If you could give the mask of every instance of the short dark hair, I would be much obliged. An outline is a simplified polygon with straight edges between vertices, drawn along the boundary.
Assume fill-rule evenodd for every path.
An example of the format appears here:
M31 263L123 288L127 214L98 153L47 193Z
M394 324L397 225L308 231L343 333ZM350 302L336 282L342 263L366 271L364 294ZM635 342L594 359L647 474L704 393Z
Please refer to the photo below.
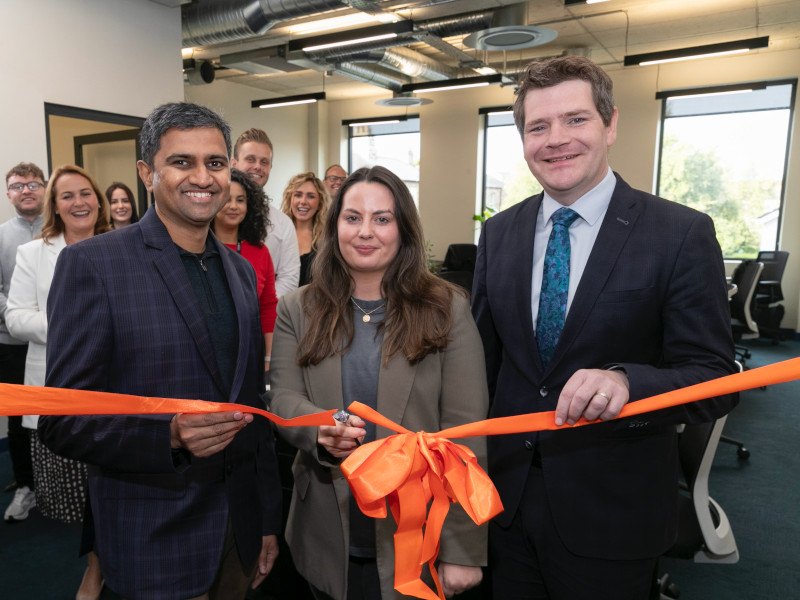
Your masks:
M136 203L136 199L132 191L125 183L119 182L114 182L105 190L105 196L110 206L112 199L112 195L115 190L120 189L124 191L128 198L132 211L130 224L138 222L139 218ZM110 219L111 228L114 228L113 219Z
M223 135L229 157L231 152L231 133L230 126L219 114L208 108L197 104L184 102L175 102L161 105L155 108L147 118L142 126L139 136L142 160L150 167L154 167L154 158L160 147L161 138L171 129L185 130L205 127L218 129Z
M269 224L268 215L269 208L267 200L262 188L256 184L247 173L234 168L231 172L231 183L235 182L241 185L245 191L247 208L246 214L238 229L238 238L256 246L262 244L266 238ZM212 220L211 225L213 230L214 221Z
M40 178L43 183L47 182L43 172L36 164L27 162L20 162L9 170L5 178L6 184L11 176Z
M522 134L525 120L524 103L527 92L531 89L538 89L551 87L570 80L580 80L585 81L591 85L594 104L606 126L610 125L614 110L613 83L605 71L589 59L581 56L561 56L534 61L527 66L520 81L513 108L514 118L518 131Z
M233 150L233 157L238 160L238 152L242 144L249 142L253 142L265 144L269 147L272 152L274 152L273 144L265 131L258 128L250 128L242 133L236 140Z

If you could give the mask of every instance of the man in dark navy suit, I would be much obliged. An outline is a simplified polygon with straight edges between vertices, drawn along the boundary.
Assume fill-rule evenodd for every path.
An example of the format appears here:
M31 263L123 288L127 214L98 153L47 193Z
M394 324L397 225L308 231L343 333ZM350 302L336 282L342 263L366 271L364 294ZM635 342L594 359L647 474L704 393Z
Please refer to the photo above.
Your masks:
M156 203L137 224L66 248L59 258L48 301L47 386L246 404L263 408L263 347L253 269L244 259L221 246L207 227L229 196L230 128L215 112L195 104L173 103L157 107L144 123L140 136L142 159L136 167ZM126 598L243 598L249 584L256 585L267 575L277 554L276 534L280 527L280 492L271 433L265 421L235 410L216 414L136 415L113 417L44 417L39 424L41 438L56 452L88 463L94 544L108 588Z
M631 188L608 165L608 150L616 138L618 111L613 102L611 80L604 71L583 57L560 57L530 64L524 73L514 108L515 122L521 134L526 162L545 191L487 220L479 246L473 290L473 310L485 348L493 418L555 409L556 424L572 424L581 417L608 422L579 428L489 438L489 469L506 509L490 525L490 559L495 598L646 600L652 594L657 558L672 545L676 534L677 484L676 423L710 420L728 412L737 398L720 398L634 419L612 420L626 403L735 372L723 261L711 219L706 215Z

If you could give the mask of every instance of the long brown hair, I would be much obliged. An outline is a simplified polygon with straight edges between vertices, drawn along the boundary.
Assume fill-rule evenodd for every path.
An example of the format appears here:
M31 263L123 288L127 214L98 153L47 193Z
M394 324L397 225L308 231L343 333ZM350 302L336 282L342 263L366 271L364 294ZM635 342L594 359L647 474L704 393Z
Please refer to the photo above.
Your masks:
M316 365L327 357L347 349L352 341L354 332L352 307L349 301L355 287L349 269L340 251L338 237L338 223L344 199L352 186L361 182L382 184L391 192L395 202L394 212L400 236L400 246L396 256L383 275L380 292L386 300L386 317L382 325L384 334L383 349L384 365L394 354L401 353L412 365L428 355L446 349L452 324L451 301L457 289L427 270L424 236L418 213L408 188L395 174L382 166L358 169L346 179L329 210L318 253L313 263L311 283L305 288L303 299L308 325L298 347L297 359L300 366Z
M109 222L110 207L106 198L91 175L81 167L74 165L64 165L57 168L52 174L45 193L44 219L41 236L45 243L49 244L51 239L64 233L65 229L63 221L56 211L56 184L61 177L67 174L77 174L87 179L96 195L98 203L98 214L94 229L94 236L111 230Z
M321 238L329 203L329 196L322 182L316 176L313 172L305 172L292 177L286 187L283 193L282 204L282 211L289 216L296 225L296 221L291 209L291 203L294 192L302 185L307 182L312 183L319 197L319 204L318 209L312 220L312 238L311 245L312 249L317 249L320 236Z

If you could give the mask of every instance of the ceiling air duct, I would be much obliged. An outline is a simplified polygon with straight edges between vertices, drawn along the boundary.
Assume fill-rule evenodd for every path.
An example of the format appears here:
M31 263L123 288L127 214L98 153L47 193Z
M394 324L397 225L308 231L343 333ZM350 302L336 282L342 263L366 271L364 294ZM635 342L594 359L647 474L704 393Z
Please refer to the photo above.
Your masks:
M343 8L343 4L338 0L243 0L213 1L205 1L182 6L182 29L183 47L203 46L241 40L263 34L278 22L326 11Z

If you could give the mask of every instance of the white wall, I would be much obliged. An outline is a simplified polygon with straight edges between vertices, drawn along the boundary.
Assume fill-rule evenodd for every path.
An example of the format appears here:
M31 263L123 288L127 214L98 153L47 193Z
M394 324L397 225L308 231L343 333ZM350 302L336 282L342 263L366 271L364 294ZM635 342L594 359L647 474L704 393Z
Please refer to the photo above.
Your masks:
M159 103L183 100L180 10L138 0L1 0L0 19L3 29L0 39L0 56L4 57L4 71L0 102L0 169L3 177L10 167L22 161L34 162L47 171L46 129L44 107L45 102L128 115L145 117ZM13 215L13 207L6 201L0 203L0 222ZM0 437L6 434L6 419L0 417Z
M21 161L31 161L46 170L47 160L44 106L46 102L127 115L144 117L159 103L183 100L180 10L138 0L3 0L0 4L0 23L4 24L0 42L0 54L5 60L2 92L0 96L0 166L3 176L11 166ZM13 214L11 206L3 201L0 217L3 221Z

